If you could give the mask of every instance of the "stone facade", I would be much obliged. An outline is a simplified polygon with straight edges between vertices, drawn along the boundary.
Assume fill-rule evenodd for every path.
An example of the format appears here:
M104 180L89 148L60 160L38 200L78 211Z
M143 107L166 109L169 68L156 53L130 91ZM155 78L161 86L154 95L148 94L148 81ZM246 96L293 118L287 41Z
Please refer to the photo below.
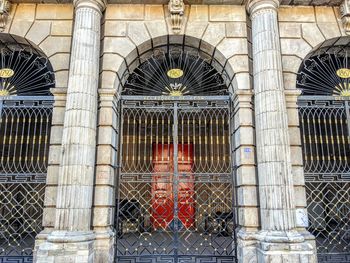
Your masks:
M210 54L235 78L229 86L234 106L236 184L238 212L238 262L312 262L316 262L314 241L312 235L305 230L305 224L299 217L307 214L297 104L296 75L302 61L308 53L325 40L345 35L338 6L328 6L330 1L321 1L324 6L287 6L292 1L282 1L281 7L278 0L248 1L192 1L185 6L180 33L176 34L172 31L171 16L165 1L147 1L151 4L125 4L122 0L107 4L93 0L80 0L70 4L50 4L18 3L12 4L11 12L4 32L21 36L37 44L49 58L55 71L56 87L52 92L55 97L43 224L45 229L37 236L36 248L36 262L112 262L114 254L114 221L116 180L114 171L118 152L118 118L115 102L125 79L125 70L132 70L139 65L135 60L140 55L162 45L173 44L191 46ZM266 160L270 158L269 154L273 154L282 167L270 166ZM77 196L86 196L76 206L69 203ZM265 120L276 120L276 127L265 127ZM275 134L281 134L281 144L271 143ZM86 159L77 159L74 167L69 163L83 152ZM320 1L298 1L307 5ZM281 203L274 208L274 201L281 199ZM210 4L220 2L221 5Z

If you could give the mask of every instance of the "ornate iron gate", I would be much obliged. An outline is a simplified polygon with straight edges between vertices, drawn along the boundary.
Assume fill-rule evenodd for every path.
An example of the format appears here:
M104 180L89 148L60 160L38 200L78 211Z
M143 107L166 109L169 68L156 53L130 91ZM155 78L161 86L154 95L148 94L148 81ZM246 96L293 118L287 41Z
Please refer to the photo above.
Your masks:
M42 223L44 195L47 168L50 130L51 124L53 97L27 97L8 97L0 98L0 210L0 262L31 262L34 245L35 237L42 229Z
M235 230L235 208L230 141L230 108L228 96L208 97L188 96L170 97L157 97L123 96L121 102L120 166L118 176L117 190L116 229L117 233L116 250L116 262L234 262L236 257Z
M307 198L307 206L309 221L309 225L308 230L315 235L319 262L350 262L350 144L350 100L344 100L344 97L310 96L304 96L299 98L299 110L300 124L302 139L304 162L305 182Z

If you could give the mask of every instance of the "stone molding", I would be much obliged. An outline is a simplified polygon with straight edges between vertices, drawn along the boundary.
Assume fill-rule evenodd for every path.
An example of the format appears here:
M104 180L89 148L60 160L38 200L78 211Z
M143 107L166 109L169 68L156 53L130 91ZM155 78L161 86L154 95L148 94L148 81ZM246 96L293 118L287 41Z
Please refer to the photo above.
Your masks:
M5 28L8 21L8 17L10 12L11 6L11 2L7 0L1 0L0 3L0 32L3 32Z
M297 90L297 89L295 90L286 90L284 91L285 95L286 102L287 108L297 108L297 103L296 105L299 96L301 95L301 90Z
M250 107L253 102L253 98L254 94L253 90L241 90L237 89L232 96L232 100L234 104L234 108L246 107Z
M181 30L183 17L185 9L185 5L183 1L181 0L170 0L168 5L169 13L170 11L171 23L172 29L175 34L179 34Z
M349 35L350 35L350 1L348 0L344 0L340 6L341 20L346 34Z

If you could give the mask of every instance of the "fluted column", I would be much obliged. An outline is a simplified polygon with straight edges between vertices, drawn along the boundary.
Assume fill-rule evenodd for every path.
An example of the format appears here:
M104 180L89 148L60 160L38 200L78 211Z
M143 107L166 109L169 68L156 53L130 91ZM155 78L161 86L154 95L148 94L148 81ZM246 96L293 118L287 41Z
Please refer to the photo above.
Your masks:
M58 186L56 213L55 229L59 230L74 231L86 231L90 230L91 224L91 213L94 175L96 143L97 103L97 94L99 67L100 33L102 11L104 7L104 3L96 0L79 0L74 2L76 10L74 28L68 86L62 145L61 159Z
M65 112L60 163L57 192L56 213L54 231L47 238L47 242L40 245L36 254L35 261L40 262L93 262L94 256L94 248L93 244L95 237L91 227L91 218L95 163L96 141L98 89L99 71L100 38L101 18L106 3L101 0L74 0L75 16L67 94L66 108Z
M288 231L295 228L295 208L291 167L290 145L289 138L286 106L284 93L281 56L279 35L276 9L280 3L276 0L264 1L251 1L249 8L252 21L252 26L254 81L255 105L256 133L260 199L261 215L261 226L263 230L272 231Z
M314 258L311 246L304 242L304 238L296 231L295 204L288 125L282 69L282 61L278 26L277 11L279 0L253 0L248 2L248 9L252 22L253 62L255 105L255 117L256 139L258 173L261 223L261 230L259 235L258 262L313 262ZM290 243L294 243L293 247Z

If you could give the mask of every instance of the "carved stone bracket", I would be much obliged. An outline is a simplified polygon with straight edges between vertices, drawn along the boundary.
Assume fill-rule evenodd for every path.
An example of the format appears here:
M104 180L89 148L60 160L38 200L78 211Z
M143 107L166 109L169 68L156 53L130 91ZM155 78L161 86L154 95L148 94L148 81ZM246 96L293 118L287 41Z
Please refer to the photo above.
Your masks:
M341 18L342 23L345 30L345 33L348 35L350 35L350 0L344 0L340 6Z
M0 32L4 31L5 27L6 26L9 14L11 5L11 2L7 0L0 0Z
M181 30L182 23L182 19L184 14L185 6L183 1L181 0L170 0L168 6L171 17L171 21L172 29L175 34L178 34Z

